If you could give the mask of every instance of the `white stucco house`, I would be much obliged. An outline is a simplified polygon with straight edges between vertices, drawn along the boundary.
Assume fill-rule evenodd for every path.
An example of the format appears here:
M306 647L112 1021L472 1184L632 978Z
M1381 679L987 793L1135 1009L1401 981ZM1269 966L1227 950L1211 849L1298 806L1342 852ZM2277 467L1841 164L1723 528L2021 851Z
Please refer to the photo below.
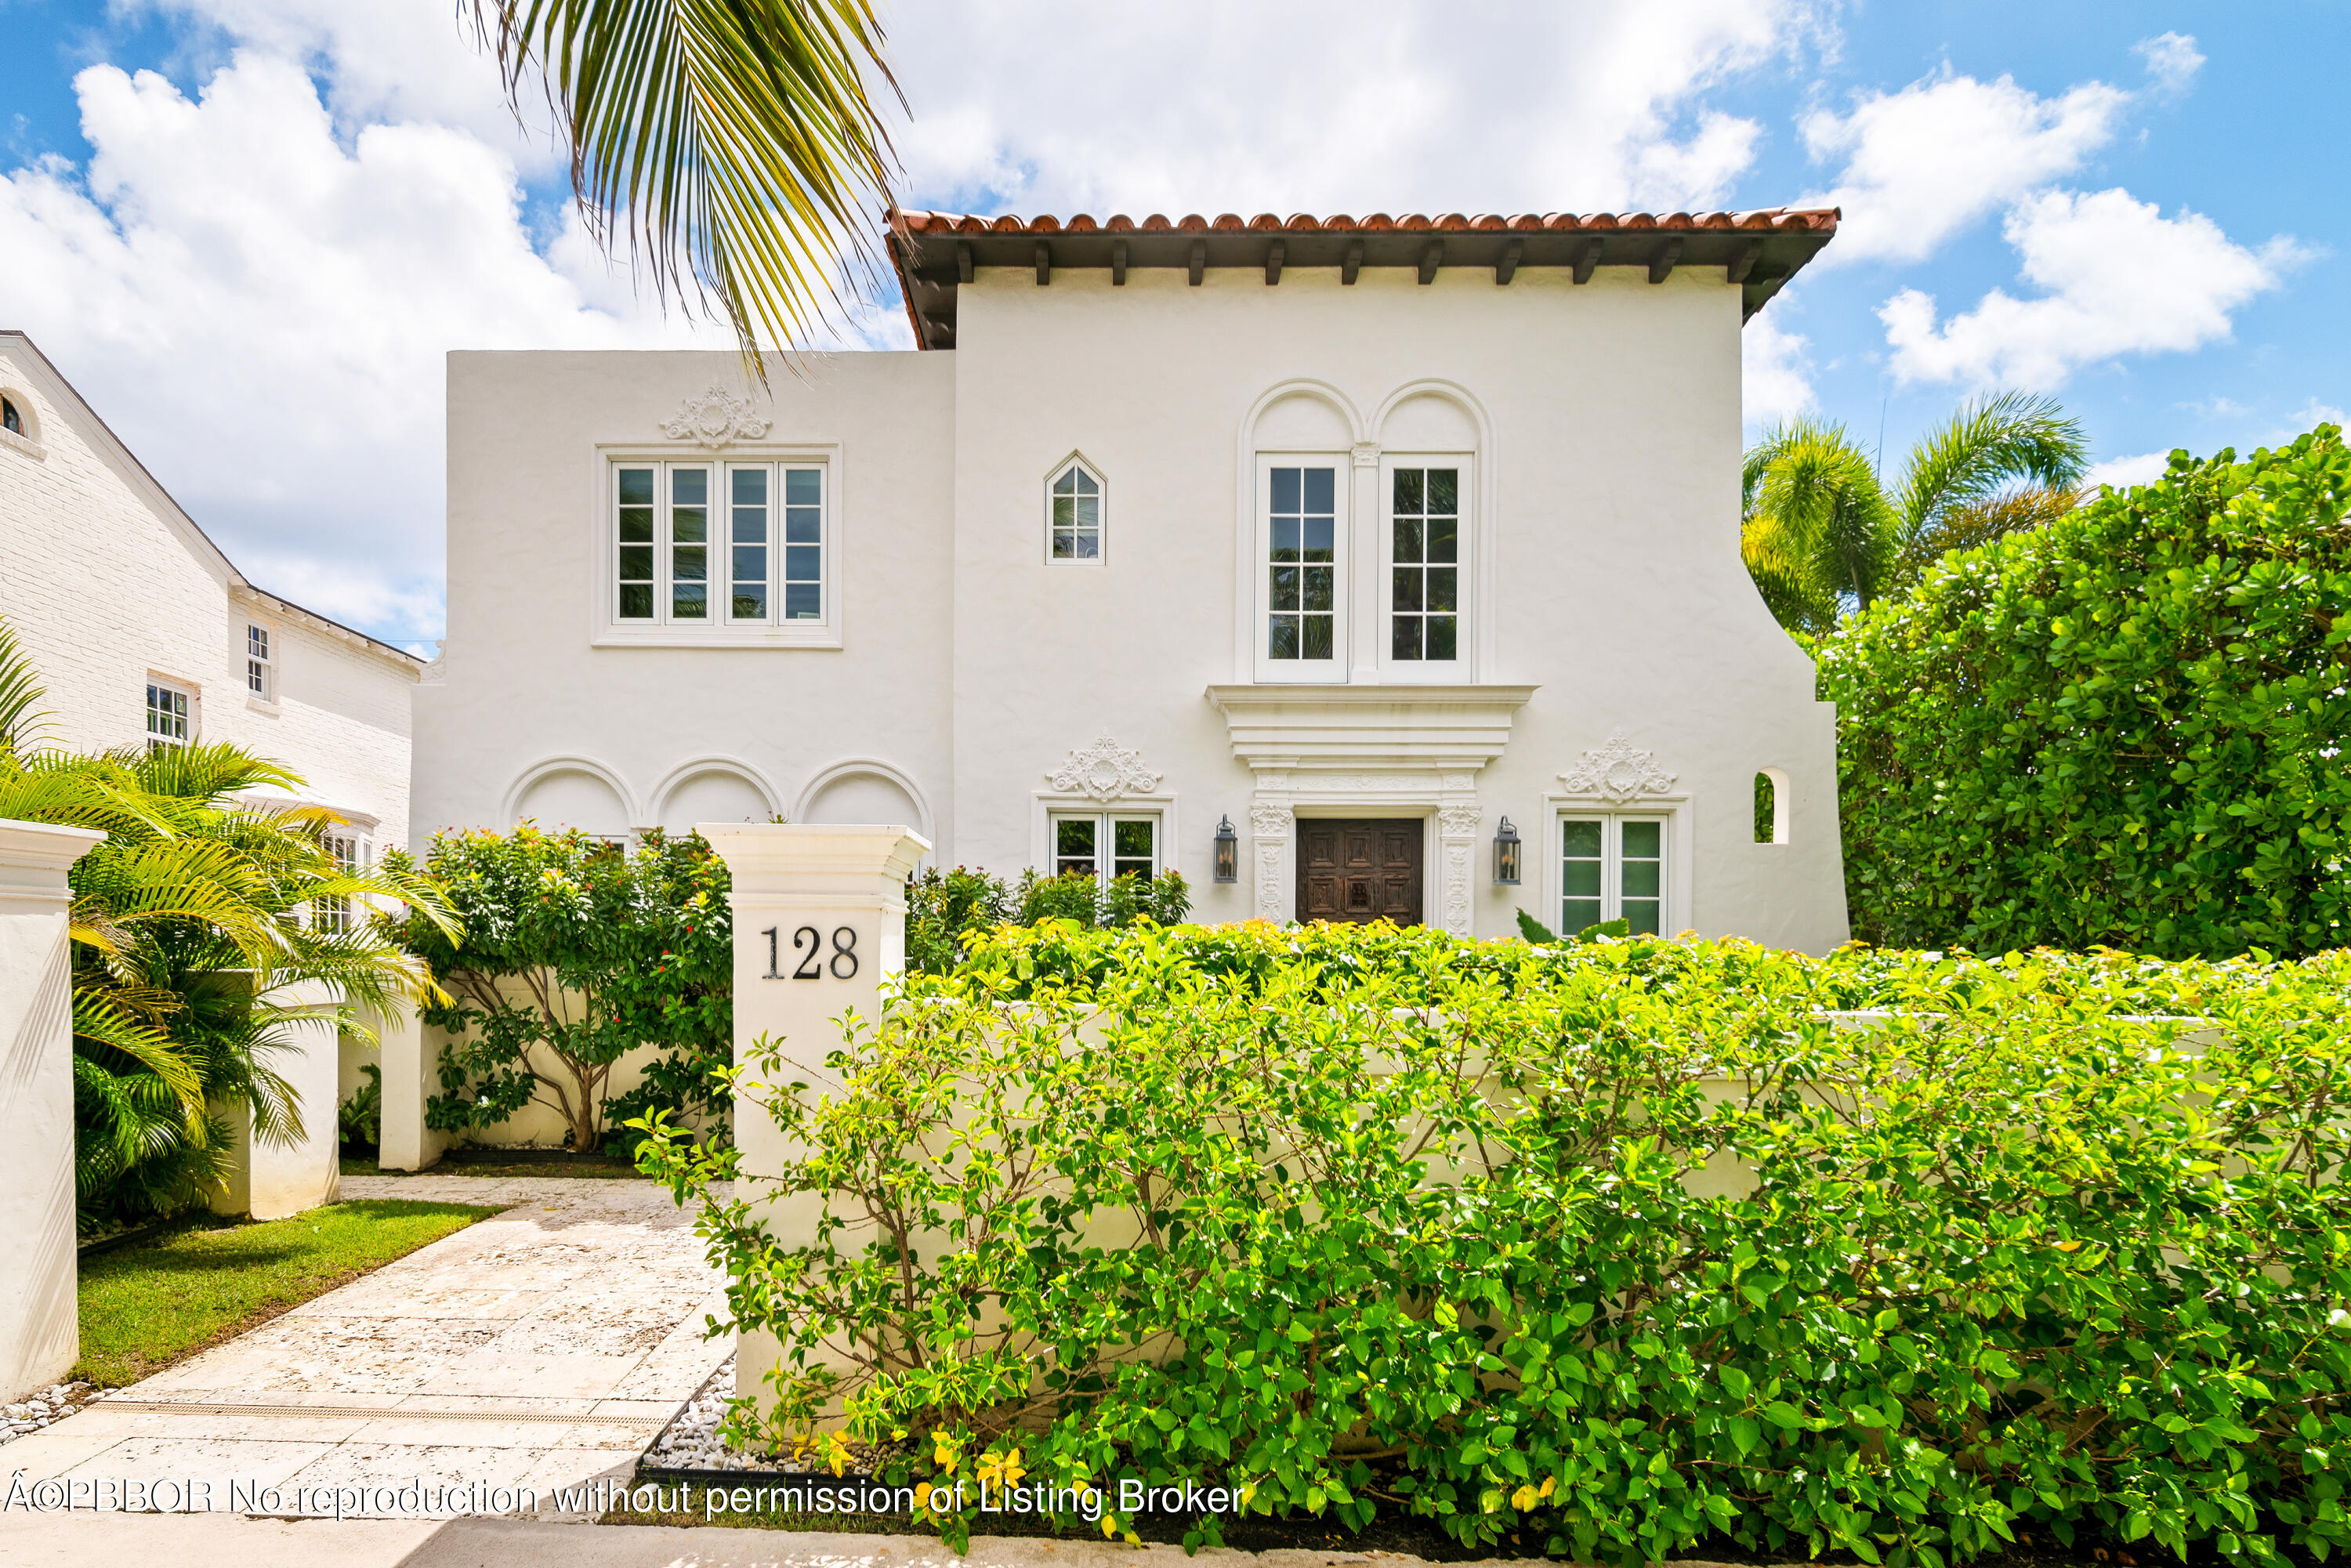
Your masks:
M741 820L911 823L947 863L1093 874L1182 873L1201 920L1383 917L1502 936L1522 908L1555 928L1614 918L1820 951L1845 938L1832 710L1814 699L1813 666L1768 614L1740 560L1740 328L1835 232L1832 210L1737 214L1144 221L893 214L890 247L919 348L775 361L762 388L726 353L454 352L448 363L448 641L416 694L413 833L530 819L611 834Z
M330 809L345 821L335 846L354 863L371 863L383 850L405 845L410 814L410 700L424 661L257 588L203 532L23 331L0 331L0 610L46 685L47 744L83 751L177 744L196 737L234 742L287 765L307 781L299 799ZM360 1050L298 1039L272 1063L301 1090L308 1137L300 1150L256 1149L223 1206L264 1216L304 1207L333 1190L337 1101L352 1087Z

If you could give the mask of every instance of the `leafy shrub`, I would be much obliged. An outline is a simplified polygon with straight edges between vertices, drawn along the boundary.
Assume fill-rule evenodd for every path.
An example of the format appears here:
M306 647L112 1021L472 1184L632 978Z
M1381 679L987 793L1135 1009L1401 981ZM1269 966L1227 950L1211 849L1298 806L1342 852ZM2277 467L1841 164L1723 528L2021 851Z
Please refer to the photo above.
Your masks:
M2351 532L2344 525L2351 467L2337 427L2326 427L2240 464L2229 451L2200 464L2178 452L2158 484L2103 496L2066 518L1947 559L1912 595L1887 600L1817 643L1821 695L1838 705L1847 894L1856 935L1896 945L1961 944L1981 949L2106 945L2173 956L2314 952L2351 942L2351 881L2344 874L2351 779L2341 754L2351 727Z
M413 916L400 928L403 941L427 960L450 999L422 1010L423 1019L461 1037L444 1050L438 1070L443 1092L427 1099L426 1125L452 1132L496 1126L535 1102L555 1108L568 1124L567 1145L580 1154L598 1150L608 1128L663 1109L718 1118L725 1106L712 1095L709 1072L731 1060L731 928L726 866L697 834L671 838L653 830L633 852L575 831L547 833L527 823L506 834L477 831L436 835L424 861L429 874L446 886L458 927L450 933ZM646 1044L664 1048L635 1090L607 1096L611 1073L622 1056Z
M657 1131L643 1159L704 1206L698 1224L732 1279L726 1328L772 1333L784 1348L765 1425L738 1410L735 1431L781 1443L845 1400L848 1433L884 1475L1084 1486L1130 1473L1230 1486L1258 1512L1327 1514L1357 1528L1383 1509L1430 1516L1471 1547L1519 1531L1577 1560L1656 1561L1719 1531L1749 1551L1846 1550L1871 1563L1941 1564L1996 1548L2021 1519L2069 1542L2082 1524L2265 1562L2286 1542L2321 1554L2351 1540L2335 1459L2351 1437L2351 1205L2340 1185L2351 955L2277 965L2035 955L1995 962L1856 950L1819 961L1730 942L1463 943L1429 930L997 930L949 977L909 976L874 1032L846 1040L820 1098L767 1051L751 1094L799 1154L771 1181ZM763 1228L775 1198L822 1218L789 1244ZM1855 1030L1830 1012L1888 1009Z
M1049 879L1027 870L1016 884L986 873L958 866L950 872L934 868L909 882L905 934L907 967L915 971L936 974L951 971L977 936L1006 924L1030 925L1043 920L1062 920L1091 927L1121 927L1146 918L1164 925L1179 925L1189 912L1188 887L1180 874L1170 872L1150 880L1127 873L1102 886L1092 876L1073 873Z
M339 1109L339 1136L343 1151L371 1150L380 1146L381 1109L381 1075L379 1064L369 1062L359 1069L368 1081L356 1088L350 1098L342 1102Z

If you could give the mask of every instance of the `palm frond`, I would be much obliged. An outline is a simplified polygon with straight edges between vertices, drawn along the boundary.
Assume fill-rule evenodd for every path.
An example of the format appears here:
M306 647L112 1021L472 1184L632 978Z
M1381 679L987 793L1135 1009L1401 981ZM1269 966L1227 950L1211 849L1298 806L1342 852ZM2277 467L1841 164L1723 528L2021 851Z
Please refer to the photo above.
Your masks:
M1899 574L1907 582L1920 580L1928 566L1949 551L1972 549L2001 536L2043 526L2072 511L2081 502L2081 490L2073 486L2027 486L1944 511L1934 518L1907 547Z
M1747 525L1742 531L1742 549L1771 564L1787 584L1802 584L1801 602L1851 600L1864 608L1881 592L1893 559L1892 517L1869 458L1841 427L1800 420L1776 428L1749 455L1741 474Z
M34 705L46 696L45 687L16 633L5 619L0 619L0 752L16 753L35 750L47 732L47 711L35 711Z
M537 70L569 147L574 193L587 226L604 244L625 229L632 258L645 267L662 296L715 302L735 330L749 372L765 382L762 343L790 347L841 301L835 267L845 261L878 277L872 211L888 201L889 140L866 91L867 70L898 92L882 57L883 33L870 0L458 0L494 45L510 99L519 113L525 80Z
M126 749L111 754L124 763L150 793L193 804L218 808L247 790L274 788L293 791L304 787L303 777L287 767L227 742L201 742L182 746L162 747L141 751Z
M1916 541L1947 514L1987 500L2024 480L2050 489L2071 489L2087 470L2087 438L2079 420L2067 416L2055 400L2011 392L1973 400L1912 449L1896 502L1905 556L1916 558Z

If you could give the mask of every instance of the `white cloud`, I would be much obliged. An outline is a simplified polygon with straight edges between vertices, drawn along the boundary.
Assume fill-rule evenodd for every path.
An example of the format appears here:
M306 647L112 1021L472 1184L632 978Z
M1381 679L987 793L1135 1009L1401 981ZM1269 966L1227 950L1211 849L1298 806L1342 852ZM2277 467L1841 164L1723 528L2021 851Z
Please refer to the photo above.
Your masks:
M2142 60L2153 89L2162 96L2176 96L2188 90L2206 60L2192 36L2168 31L2134 45L2133 53Z
M491 63L449 5L399 0L112 0L192 29L175 61L194 98L158 76L94 67L76 79L91 159L0 171L0 321L26 329L254 580L401 643L438 635L444 352L453 347L730 346L724 332L662 313L566 219L552 236L523 205L517 179L560 181L563 167L534 100L531 129L517 126ZM1349 0L1207 0L1195 7L1102 9L1080 0L912 1L891 14L890 57L917 116L895 130L909 204L1040 211L1447 211L1708 207L1727 203L1763 135L1758 121L1708 108L1707 89L1833 40L1834 0L1491 0L1471 16L1438 0L1367 9ZM1757 407L1794 407L1807 396L1802 339L1750 327ZM850 323L851 340L904 345L894 301Z
M2054 190L2021 202L2005 220L2004 235L2022 256L2022 277L2044 292L2023 300L1995 288L1971 310L1938 324L1935 298L1914 287L1896 293L1880 309L1897 381L2054 389L2085 366L2126 355L2193 350L2231 336L2231 314L2281 281L2283 272L2304 255L2293 241L2280 237L2253 251L2232 242L2208 218L2189 210L2166 219L2157 206L2117 189L2085 194Z
M1823 253L1823 263L1923 260L1949 237L2027 193L2077 169L2114 138L2132 95L2100 81L2085 82L2054 98L2042 98L2005 75L1990 83L1947 70L1895 93L1865 95L1844 116L1823 109L1805 115L1799 123L1807 149L1816 160L1844 159L1843 171L1832 190L1803 200L1844 209L1836 241Z
M684 343L691 329L646 308L598 308L612 287L580 246L539 252L522 225L515 172L507 157L465 131L429 123L369 124L340 144L311 79L297 66L271 55L241 54L218 72L193 102L160 76L93 66L75 78L92 157L85 172L54 159L0 177L0 317L26 330L256 581L397 640L435 634L440 570L444 354L453 347L616 347Z
M2092 465L2084 476L2085 484L2092 490L2102 485L2120 489L2154 483L2168 470L2168 452L2158 452L2111 458Z
M910 203L995 211L1121 213L1522 211L1536 205L1698 207L1720 204L1752 159L1761 130L1754 121L1705 110L1697 98L1708 87L1774 60L1823 34L1814 0L1698 0L1666 7L1623 0L1497 0L1474 11L1438 3L1364 7L1354 0L1308 0L1275 7L1247 0L1120 9L1110 27L1100 6L1081 0L1029 0L1024 5L940 5L895 15L891 49L917 117L900 139Z
M1773 423L1805 412L1814 404L1807 338L1782 330L1775 323L1775 310L1766 310L1748 321L1741 336L1743 420L1750 429ZM1781 310L1787 308L1784 299L1776 303Z

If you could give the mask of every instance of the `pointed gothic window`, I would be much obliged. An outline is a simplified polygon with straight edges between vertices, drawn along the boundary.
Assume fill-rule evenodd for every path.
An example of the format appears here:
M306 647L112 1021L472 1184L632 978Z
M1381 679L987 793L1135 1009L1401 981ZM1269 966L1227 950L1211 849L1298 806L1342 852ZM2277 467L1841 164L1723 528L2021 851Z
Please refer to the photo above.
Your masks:
M1100 478L1081 460L1071 459L1058 472L1050 487L1049 525L1050 535L1049 559L1055 564L1094 564L1102 559L1103 488Z

